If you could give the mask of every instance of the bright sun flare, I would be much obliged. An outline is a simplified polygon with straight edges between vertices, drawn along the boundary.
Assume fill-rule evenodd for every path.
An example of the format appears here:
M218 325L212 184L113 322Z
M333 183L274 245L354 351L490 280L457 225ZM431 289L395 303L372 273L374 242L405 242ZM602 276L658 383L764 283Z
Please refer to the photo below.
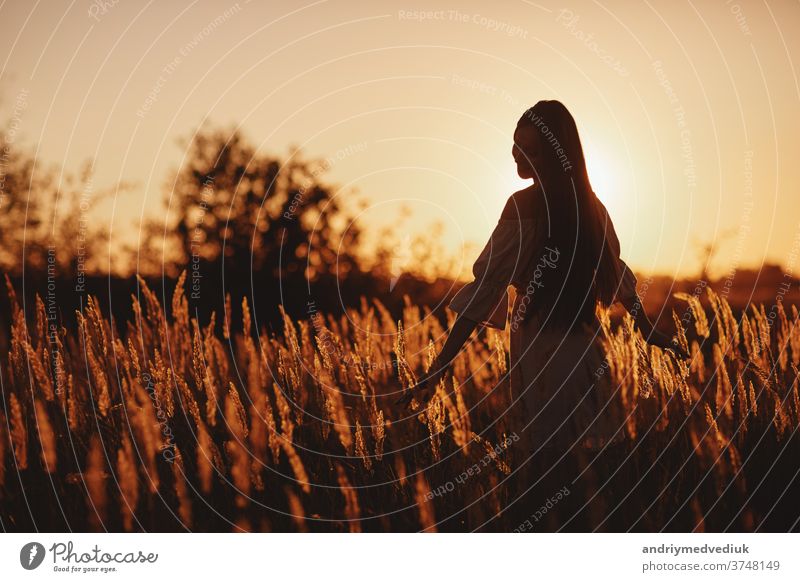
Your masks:
M620 185L618 178L618 174L613 165L601 154L594 152L586 155L586 160L587 170L592 188L599 198L607 205L613 205L618 198L618 192Z

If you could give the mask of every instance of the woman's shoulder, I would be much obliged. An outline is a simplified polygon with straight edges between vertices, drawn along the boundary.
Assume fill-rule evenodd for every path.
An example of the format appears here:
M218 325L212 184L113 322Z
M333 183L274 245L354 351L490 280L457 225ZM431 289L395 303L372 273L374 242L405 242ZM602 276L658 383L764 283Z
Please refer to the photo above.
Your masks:
M539 195L539 189L537 185L533 185L529 187L515 192L508 198L500 218L501 221L517 221L534 220L537 215L537 203Z
M599 214L599 216L605 220L610 220L610 216L607 209L600 198L593 191L593 198L594 202Z

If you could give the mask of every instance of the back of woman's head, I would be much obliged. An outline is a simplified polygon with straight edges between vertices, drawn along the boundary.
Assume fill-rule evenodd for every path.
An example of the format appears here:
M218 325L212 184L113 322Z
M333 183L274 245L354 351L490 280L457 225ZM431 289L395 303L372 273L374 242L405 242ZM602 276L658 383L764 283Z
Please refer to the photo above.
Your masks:
M530 161L539 187L537 223L545 230L544 243L551 251L543 249L533 260L538 262L543 254L558 256L558 264L544 269L531 265L530 273L539 276L538 284L528 286L527 291L531 295L525 316L536 314L544 325L570 328L573 324L591 321L594 316L596 301L608 303L612 300L616 284L614 260L605 238L606 225L602 222L596 198L589 181L583 150L575 121L565 106L558 101L540 101L523 113L517 125L517 131L535 135L539 142Z

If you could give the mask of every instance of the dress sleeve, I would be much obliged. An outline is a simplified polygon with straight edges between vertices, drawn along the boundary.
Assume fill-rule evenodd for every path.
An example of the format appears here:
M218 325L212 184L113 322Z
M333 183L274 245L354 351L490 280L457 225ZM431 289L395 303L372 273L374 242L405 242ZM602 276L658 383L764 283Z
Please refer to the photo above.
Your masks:
M637 279L625 262L620 258L621 250L620 243L613 224L604 206L600 202L600 206L603 216L606 235L606 244L608 244L613 258L616 270L615 279L617 282L615 293L614 301L620 301L624 303L628 300L633 300L636 296Z
M508 286L511 284L515 269L520 261L522 227L519 221L500 219L485 247L475 262L472 269L474 280L463 286L449 303L448 307L462 316L486 326L503 330L506 325L509 306Z

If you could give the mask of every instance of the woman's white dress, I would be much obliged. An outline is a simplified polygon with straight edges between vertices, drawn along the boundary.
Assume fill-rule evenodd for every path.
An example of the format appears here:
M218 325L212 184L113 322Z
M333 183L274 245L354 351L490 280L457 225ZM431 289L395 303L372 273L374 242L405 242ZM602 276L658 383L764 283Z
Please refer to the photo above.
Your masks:
M624 419L615 386L610 384L608 370L604 365L598 323L569 333L542 327L534 316L523 322L520 311L527 290L530 303L536 300L536 285L529 285L536 266L540 269L552 268L557 260L569 260L569 256L559 256L558 250L547 246L543 225L534 219L510 220L501 218L473 267L474 280L462 287L449 304L449 309L484 326L503 329L510 324L510 378L513 397L523 404L525 421L517 432L531 453L542 448L570 449L574 447L596 449L624 438ZM620 257L620 245L612 223L604 206L598 201L598 211L606 225L606 241L615 259L617 286L616 301L636 295L636 278ZM516 298L510 306L509 284L516 288Z

